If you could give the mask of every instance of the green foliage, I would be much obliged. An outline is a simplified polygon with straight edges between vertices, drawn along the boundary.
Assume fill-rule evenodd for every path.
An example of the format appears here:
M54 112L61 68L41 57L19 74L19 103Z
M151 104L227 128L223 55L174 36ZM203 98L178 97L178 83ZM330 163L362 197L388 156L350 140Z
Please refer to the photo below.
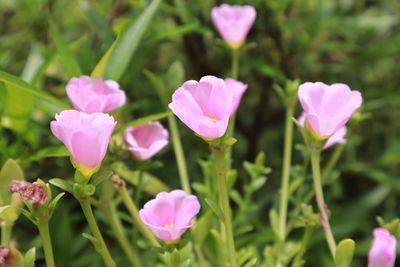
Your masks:
M277 213L282 155L284 108L288 101L295 99L297 83L307 81L342 82L363 93L363 108L348 125L347 144L324 150L322 161L324 192L332 217L333 230L338 241L350 237L358 242L356 248L349 239L338 244L337 266L366 266L366 256L370 245L372 229L380 225L399 237L398 207L400 187L399 175L400 153L400 97L398 93L400 65L399 2L394 0L371 1L363 0L248 1L228 0L228 4L250 4L255 6L258 16L239 59L239 79L249 85L236 116L235 143L232 149L234 157L229 175L230 195L238 261L243 266L276 266L277 260L292 266L334 266L321 231L315 206L307 150L296 128L289 190L288 243L279 244L278 231L279 218ZM177 139L183 147L177 156L186 162L192 189L201 202L202 208L195 227L182 238L193 241L170 255L170 262L190 266L194 261L182 262L185 253L206 259L206 266L222 266L220 253L223 236L217 231L221 214L214 192L216 188L215 165L207 145L177 120L167 108L174 90L187 80L213 75L225 78L231 74L229 51L211 22L210 9L222 1L207 0L197 1L126 0L85 1L71 0L15 1L0 1L0 165L5 164L0 174L0 194L3 205L10 204L10 195L6 190L11 179L24 179L22 168L28 180L40 177L54 185L64 191L73 192L73 170L68 159L69 153L50 133L49 124L55 113L72 107L65 94L65 85L71 77L83 74L117 80L127 94L128 102L124 107L111 114L119 121L105 163L113 173L123 177L135 199L140 184L144 191L138 202L138 208L159 192L180 188L178 170L175 157ZM94 253L89 240L80 235L88 231L79 206L70 194L66 194L57 205L51 224L57 266L101 266L101 258ZM149 163L141 181L136 162L123 144L122 133L128 126L135 126L157 119L168 126L172 143L156 156L157 162ZM100 170L88 187L79 189L85 194L91 194L96 217L118 266L132 266L108 227L108 217L102 208L99 185L115 186L109 179L111 175ZM163 264L144 237L130 227L132 220L122 206L121 201L112 190L112 201L126 230L126 237L138 251L145 267ZM41 242L25 220L19 218L12 233L25 253L25 266L43 265ZM8 214L12 209L7 206L1 210ZM297 104L295 118L301 113Z

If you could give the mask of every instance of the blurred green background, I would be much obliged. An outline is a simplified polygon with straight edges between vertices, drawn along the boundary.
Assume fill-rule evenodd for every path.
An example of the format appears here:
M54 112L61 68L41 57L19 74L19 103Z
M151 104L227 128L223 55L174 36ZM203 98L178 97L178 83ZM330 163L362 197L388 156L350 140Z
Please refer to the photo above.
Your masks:
M277 206L282 157L284 105L273 89L274 85L284 85L287 80L341 82L362 93L364 100L361 112L351 123L346 145L335 170L330 174L325 192L332 214L332 225L337 240L349 237L357 242L354 266L365 266L373 228L377 226L376 215L389 220L399 215L400 169L400 2L396 0L256 0L249 1L176 0L163 0L146 29L135 52L119 82L128 95L128 104L114 114L122 124L144 116L166 111L144 70L148 70L161 78L170 95L183 82L190 79L196 80L205 75L228 77L230 72L230 54L210 21L210 8L223 3L254 5L257 11L257 19L248 37L248 49L242 53L239 66L239 79L249 85L238 111L236 134L238 142L234 147L234 166L239 174L235 187L240 192L249 179L243 167L242 161L253 161L260 150L266 153L266 164L273 169L266 184L252 196L255 207L243 223L255 226L252 230L237 236L238 246L254 245L261 253L265 245L272 240L268 214L270 209ZM0 0L0 69L17 76L67 103L65 85L76 70L61 53L49 24L51 17L76 60L83 74L89 75L118 34L136 20L150 2L143 0L117 0L89 1L67 0ZM50 133L49 124L58 108L19 90L7 90L1 85L0 106L2 116L0 142L0 164L8 158L16 158L23 167L27 179L60 177L69 178L73 172L67 158L36 154L44 148L61 145ZM61 266L98 266L99 259L87 240L80 236L85 224L75 201L69 196L64 199L51 223L54 231L55 253ZM209 152L207 145L179 122L180 130L191 181L200 182L204 179L198 160L207 158ZM179 180L172 145L155 158L163 164L152 173L172 188L179 188ZM328 250L321 231L316 231L306 256L306 266L331 266ZM14 230L14 237L23 251L35 245L41 246L33 225L21 218ZM296 130L292 180L296 180L303 170L304 149L300 135ZM302 186L304 191L311 190L311 178L307 176ZM329 148L323 155L324 163L336 148ZM295 240L301 237L302 230L295 230L290 237ZM291 198L296 203L296 193Z

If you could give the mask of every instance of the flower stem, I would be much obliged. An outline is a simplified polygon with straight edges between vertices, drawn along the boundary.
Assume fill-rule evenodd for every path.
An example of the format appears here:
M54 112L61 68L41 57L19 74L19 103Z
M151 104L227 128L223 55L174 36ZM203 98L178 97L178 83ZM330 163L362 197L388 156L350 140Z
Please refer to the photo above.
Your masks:
M121 197L126 207L134 220L135 225L136 225L145 237L149 240L152 245L156 247L160 247L159 243L150 230L144 225L139 216L138 210L136 206L130 197L126 188L125 185L119 185L121 186L117 186L117 190Z
M216 166L219 188L218 192L219 192L220 205L222 210L223 215L223 219L225 234L225 239L226 245L228 249L230 262L231 262L231 267L237 267L236 256L234 241L231 218L231 213L229 201L228 191L226 179L226 168L225 159L226 161L225 151L226 151L224 147L220 145L221 146L211 146L213 152L215 157L216 162Z
M308 246L308 244L312 235L312 233L314 229L312 226L308 226L308 224L305 229L305 233L304 233L300 249L295 258L291 266L294 267L299 267L303 266L304 263L303 258L304 255Z
M99 229L93 213L90 202L90 198L87 197L83 198L78 198L78 200L80 204L87 221L90 229L94 237L96 238L98 242L98 246L94 246L98 252L102 257L104 262L107 267L116 267L116 265L111 256L105 243L101 233Z
M175 117L171 114L168 118L172 142L173 143L174 151L177 163L178 170L181 184L183 189L187 194L191 194L191 190L189 182L188 174L187 170L186 161L183 150L182 146L179 132L177 124Z
M111 228L111 229L121 246L132 265L136 267L141 267L142 265L140 261L140 257L138 255L137 251L130 245L120 220L118 217L116 208L114 203L102 203L102 207Z
M333 259L335 259L336 248L336 244L331 229L324 199L321 181L320 164L320 149L311 149L311 161L314 184L314 187L316 198L317 203L320 214L320 219L329 248Z
M55 266L53 253L51 240L49 230L48 224L48 220L42 220L44 221L40 221L37 225L41 238L43 246L46 264L47 267L53 267Z
M336 145L335 149L333 152L326 165L323 169L322 172L322 181L324 181L331 172L336 165L338 160L342 153L344 149L344 145L343 144L340 144Z
M286 110L285 127L284 150L283 162L282 171L282 181L280 193L280 201L279 224L279 236L282 241L285 241L286 237L286 228L288 200L289 183L290 175L291 160L293 135L293 124L292 119L294 112L294 105L288 105Z
M231 73L231 78L236 79L238 79L238 71L239 59L240 55L238 49L232 49L231 60L232 60Z
M9 245L11 235L13 224L5 221L4 220L1 224L1 244L4 246L8 247Z

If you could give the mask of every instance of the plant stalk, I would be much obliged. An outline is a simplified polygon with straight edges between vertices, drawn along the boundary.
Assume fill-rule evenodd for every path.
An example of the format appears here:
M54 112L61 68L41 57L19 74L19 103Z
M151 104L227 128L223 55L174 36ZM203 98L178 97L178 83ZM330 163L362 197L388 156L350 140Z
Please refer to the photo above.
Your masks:
M149 240L152 245L156 247L160 247L159 243L150 230L144 225L139 216L138 210L136 206L130 197L126 188L125 185L120 185L122 186L117 186L117 190L121 197L128 211L131 215L133 219L135 224L146 238Z
M191 191L187 169L186 161L183 150L180 136L175 116L171 114L168 118L172 142L177 163L178 170L181 184L183 189L187 194L191 194Z
M125 253L132 265L136 267L141 267L142 265L140 261L140 258L137 252L130 244L127 238L124 230L120 220L118 217L116 208L114 203L105 203L100 207L102 207L107 218L112 231Z
M287 215L288 201L289 182L290 176L291 160L293 137L293 125L292 118L294 114L294 105L288 105L286 110L285 125L284 151L282 170L282 181L280 193L280 200L279 223L279 235L280 239L284 242L286 238Z
M37 225L41 238L43 246L45 258L46 266L49 267L55 267L54 257L53 255L52 244L49 231L48 220L42 220L44 221L40 221Z
M335 261L336 243L330 226L329 219L327 213L327 209L325 204L324 199L321 181L320 164L320 155L321 151L318 149L311 149L311 161L314 184L314 187L316 198L317 203L320 214L320 221L323 228L326 239L332 256Z
M9 247L9 246L11 235L13 224L6 221L3 221L1 224L1 244L4 246Z
M103 238L96 221L92 210L90 202L90 198L85 197L87 198L78 198L78 200L80 204L87 221L90 229L93 235L97 240L99 244L99 246L95 246L95 247L98 252L102 257L104 262L107 267L116 267L116 265L110 254L108 249L105 243Z
M221 146L211 146L213 152L215 157L216 162L216 166L219 188L219 194L220 204L223 215L223 219L225 234L225 240L228 250L231 267L237 267L235 247L233 233L231 218L231 213L229 201L228 189L226 179L226 156L225 154L226 150Z

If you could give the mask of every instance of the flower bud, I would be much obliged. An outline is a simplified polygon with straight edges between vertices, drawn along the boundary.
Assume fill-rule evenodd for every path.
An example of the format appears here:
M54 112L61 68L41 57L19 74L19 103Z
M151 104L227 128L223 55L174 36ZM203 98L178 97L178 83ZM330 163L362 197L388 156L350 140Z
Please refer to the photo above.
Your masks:
M47 188L46 187L43 183L37 182L32 183L24 181L15 180L10 183L9 188L9 192L14 193L18 193L21 199L25 201L29 202L33 204L34 208L39 208L37 207L42 206L47 202L48 198Z

